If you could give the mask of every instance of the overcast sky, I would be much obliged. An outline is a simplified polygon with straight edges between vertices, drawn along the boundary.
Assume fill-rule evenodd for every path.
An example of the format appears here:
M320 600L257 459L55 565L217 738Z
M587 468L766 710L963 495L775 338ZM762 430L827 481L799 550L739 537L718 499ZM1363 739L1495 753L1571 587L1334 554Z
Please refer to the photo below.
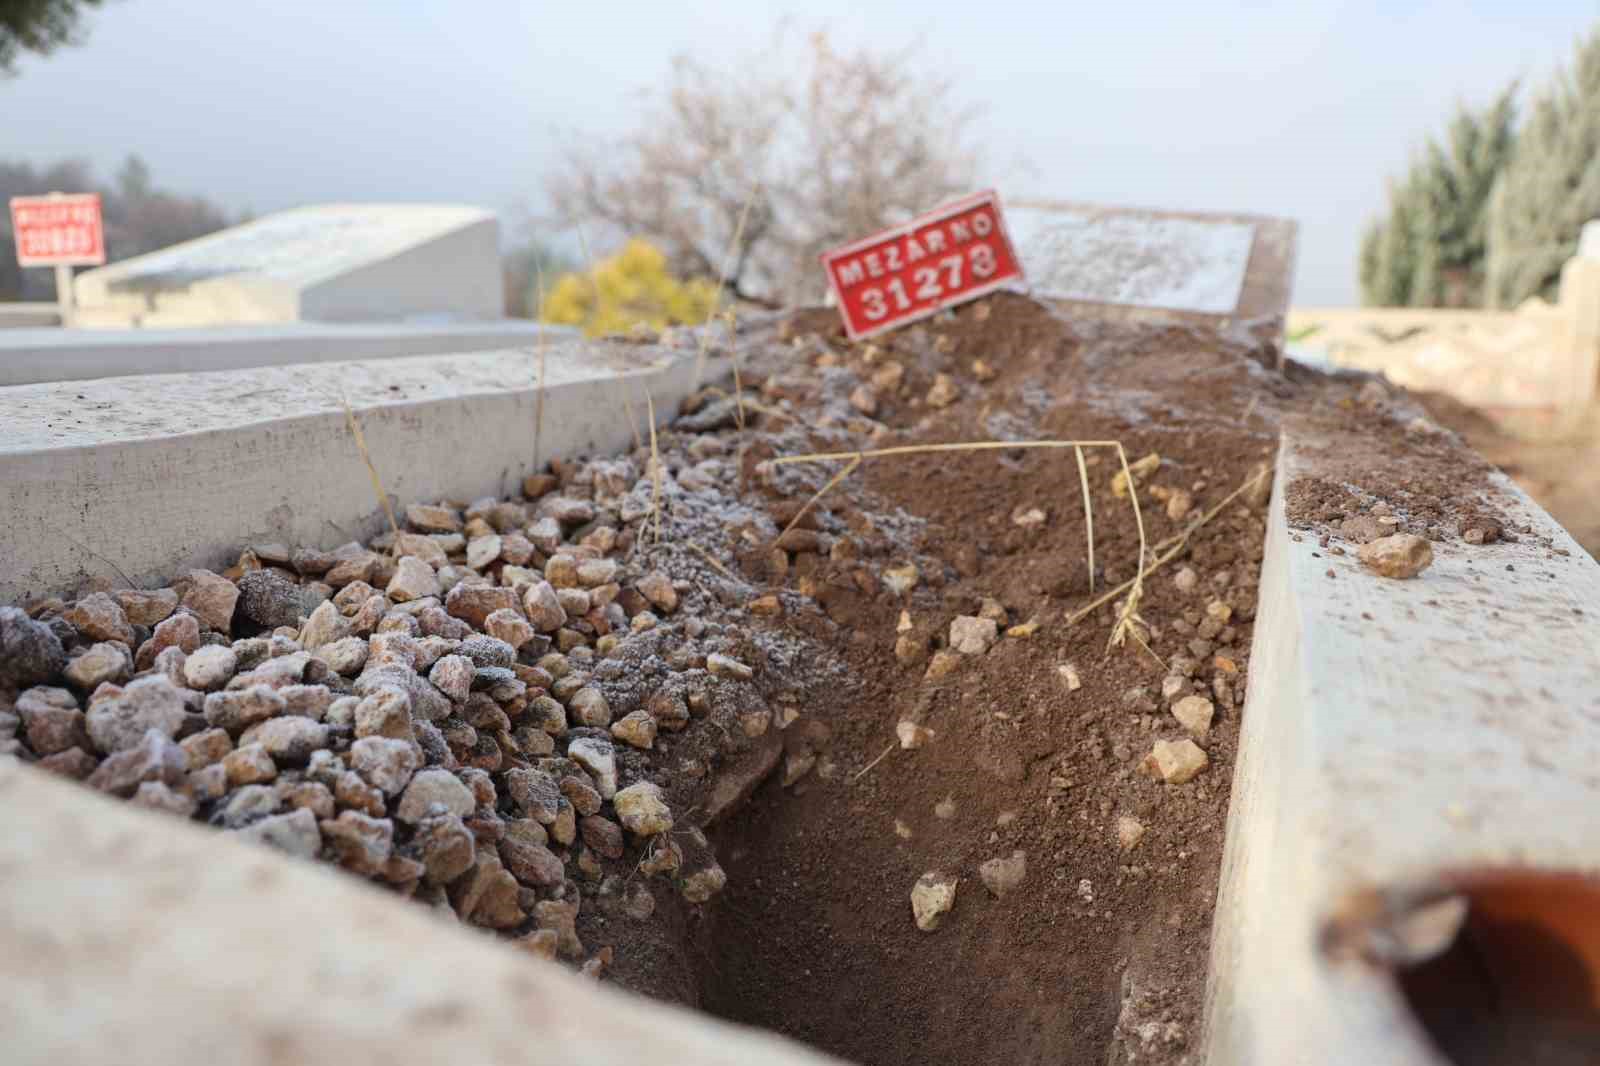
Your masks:
M258 212L329 200L455 200L501 209L540 204L541 175L570 131L614 137L634 120L640 92L660 83L672 53L725 54L761 47L785 14L828 29L845 43L925 41L925 61L955 76L962 98L983 108L981 135L995 163L988 180L1009 195L1277 214L1301 223L1296 302L1331 305L1356 301L1355 258L1361 224L1382 207L1384 181L1460 99L1480 104L1512 78L1542 78L1569 54L1575 37L1600 19L1600 0L1364 0L1096 2L744 2L514 3L503 0L280 0L258 6L203 0L115 0L88 18L88 46L24 61L18 78L0 82L0 155L44 162L66 155L89 157L106 176L129 151L143 153L159 184ZM1020 157L1033 165L1025 176L1009 164Z

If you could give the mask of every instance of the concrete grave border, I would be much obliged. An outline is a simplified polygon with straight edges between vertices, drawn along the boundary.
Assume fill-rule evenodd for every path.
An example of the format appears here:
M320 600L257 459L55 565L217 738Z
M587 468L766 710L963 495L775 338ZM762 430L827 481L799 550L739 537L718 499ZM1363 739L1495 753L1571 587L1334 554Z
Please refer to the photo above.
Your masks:
M1316 469L1316 450L1330 443L1291 427L1282 443L1271 507L1249 685L1237 755L1208 984L1205 1061L1213 1066L1294 1066L1341 1061L1377 1066L1443 1066L1386 968L1335 949L1329 934L1374 939L1467 873L1520 870L1600 874L1600 804L1600 642L1594 638L1600 603L1600 567L1554 520L1504 477L1495 475L1506 517L1533 530L1514 543L1477 547L1435 544L1435 561L1417 580L1389 580L1364 572L1353 553L1335 556L1287 524L1285 486Z
M92 576L119 584L160 585L186 567L226 568L249 542L328 547L378 533L386 524L340 400L346 396L359 420L383 485L398 509L411 502L508 494L534 469L539 357L529 349L189 374L118 378L0 388L0 515L0 603L72 591ZM713 381L723 363L710 358L702 369L694 349L577 341L549 346L539 459L619 451L642 429L649 394L663 423L673 417L701 374ZM640 423L629 427L628 406Z
M537 345L543 330L549 343L572 339L577 334L569 328L516 320L489 322L323 323L290 323L203 328L98 330L39 328L0 330L0 387L125 376L237 370L259 367L492 350Z

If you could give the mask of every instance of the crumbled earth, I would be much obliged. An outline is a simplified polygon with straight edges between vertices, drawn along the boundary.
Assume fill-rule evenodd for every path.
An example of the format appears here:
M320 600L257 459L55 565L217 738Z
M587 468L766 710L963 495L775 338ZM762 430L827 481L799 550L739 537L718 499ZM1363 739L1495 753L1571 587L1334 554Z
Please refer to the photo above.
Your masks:
M1250 651L1270 473L1280 423L1293 413L1364 420L1400 448L1419 436L1348 382L1283 377L1251 331L1076 319L1020 296L998 295L866 344L846 342L831 311L770 316L738 332L741 390L705 389L670 427L623 456L556 462L514 498L411 504L399 530L331 549L251 544L227 572L179 574L166 589L97 588L0 612L0 750L112 794L344 869L622 986L770 1028L863 1063L963 1062L1180 1063L1196 1061L1211 916ZM1296 521L1471 539L1507 535L1494 511L1399 511L1377 488L1354 500L1311 485L1297 495ZM1133 478L1110 447L1083 449L1093 520L1092 573L1077 455L1072 448L1007 448L869 457L845 475L845 461L776 462L805 454L952 442L1121 441ZM1143 541L1147 573L1130 603Z

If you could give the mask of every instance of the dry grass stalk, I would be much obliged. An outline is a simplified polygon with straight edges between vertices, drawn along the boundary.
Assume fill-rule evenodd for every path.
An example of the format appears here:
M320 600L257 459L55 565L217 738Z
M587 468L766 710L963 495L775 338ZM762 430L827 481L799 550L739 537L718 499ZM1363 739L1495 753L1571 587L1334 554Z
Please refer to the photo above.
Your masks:
M730 580L737 581L738 579L728 568L703 547L692 541L686 541L687 546L698 554L721 574Z
M349 427L359 452L368 470L374 492L388 520L395 540L391 550L398 551L399 529L389 497L382 489L381 480L367 445L359 422L345 394L341 390L340 398Z
M899 446L882 449L849 452L817 453L772 459L774 465L802 462L849 460L849 465L826 484L805 504L779 536L779 540L830 490L867 458L937 453L1038 448L1054 449L1071 448L1075 450L1088 516L1086 524L1092 583L1093 561L1092 505L1090 501L1087 467L1082 454L1084 447L1115 448L1127 484L1139 539L1139 551L1136 577L1126 586L1129 594L1108 641L1108 648L1121 646L1138 621L1137 608L1142 597L1148 547L1136 483L1129 466L1125 450L1120 441L1083 441L1048 440L1044 441L993 441Z
M862 455L857 454L849 463L813 495L779 534L775 541L781 541L786 534L791 531L820 499L859 466L862 460Z
M1089 592L1093 596L1095 583L1095 568L1093 518L1093 510L1087 466L1082 446L1075 448L1075 452L1083 498L1086 529L1086 538L1088 547L1087 562Z
M541 259L536 254L535 259L537 304L536 315L539 325L537 348L538 370L535 404L535 430L533 472L541 470L541 445L547 363L547 336L548 324L543 321L543 308L545 300L545 290Z
M890 754L895 750L897 744L892 742L881 754L852 776L851 783L858 781L885 759Z
M1146 537L1139 500L1137 483L1130 469L1124 447L1118 442L1116 447L1136 521L1139 543L1139 556L1136 574L1121 613L1109 638L1107 648L1121 646L1138 621L1137 609L1143 594L1146 568Z
M703 379L703 372L708 356L711 337L711 325L719 315L723 291L727 286L730 270L740 247L749 217L760 191L760 183L752 186L740 213L733 235L726 250L711 308L706 319L706 325L702 327L693 381L695 389L699 388ZM742 428L742 413L740 427Z
M620 389L622 396L624 409L634 441L634 446L636 451L643 448L643 441L637 424L635 412L632 406L628 387L625 378Z
M1146 577L1184 552L1192 535L1211 521L1225 508L1241 495L1256 485L1263 479L1271 476L1273 466L1267 465L1243 482L1220 501L1179 533L1167 538L1156 545L1154 550L1159 553L1145 572ZM1134 581L1130 580L1106 592L1068 617L1064 625L1071 626L1134 586Z
M656 421L652 395L646 389L650 436L652 491L652 510L655 521L655 536L654 541L658 546L661 541L661 529L662 523L661 504L663 492L664 467L659 453Z

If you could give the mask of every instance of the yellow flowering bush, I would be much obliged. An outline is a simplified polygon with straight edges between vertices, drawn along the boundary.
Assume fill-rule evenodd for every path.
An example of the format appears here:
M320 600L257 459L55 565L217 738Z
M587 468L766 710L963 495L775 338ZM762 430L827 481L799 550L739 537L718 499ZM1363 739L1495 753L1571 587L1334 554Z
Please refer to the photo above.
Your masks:
M647 241L633 238L618 253L597 263L590 272L562 274L542 305L541 319L549 323L578 326L589 336L628 332L643 325L657 331L673 324L698 324L704 322L714 310L717 288L715 282L700 278L681 281L669 273L665 254Z

